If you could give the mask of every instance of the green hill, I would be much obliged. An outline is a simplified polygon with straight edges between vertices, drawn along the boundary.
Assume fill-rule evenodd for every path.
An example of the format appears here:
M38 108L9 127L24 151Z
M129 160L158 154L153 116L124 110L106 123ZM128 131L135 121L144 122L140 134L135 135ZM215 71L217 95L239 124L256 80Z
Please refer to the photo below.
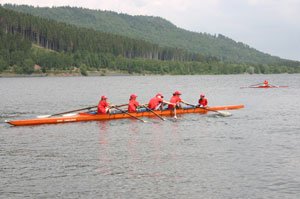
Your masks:
M133 16L125 14L119 14L115 12L108 11L94 10L72 7L36 7L23 5L21 6L7 4L3 7L15 10L20 12L29 13L33 15L55 20L82 27L90 28L104 32L127 36L131 38L140 39L158 44L160 46L165 46L183 49L204 55L216 57L220 60L229 62L242 63L267 64L277 64L278 62L287 61L256 50L243 43L235 41L223 35L213 35L205 33L198 33L185 30L177 27L173 24L163 18L150 16Z
M268 62L263 62L260 58L260 62L254 62L229 59L229 57L235 55L229 53L235 50L230 51L219 57L183 48L173 47L170 45L163 45L137 38L111 33L107 31L100 31L93 28L86 28L70 24L47 18L37 16L5 8L0 5L0 73L10 72L23 74L55 72L56 71L80 71L84 76L89 71L123 71L127 73L152 74L228 74L251 73L300 73L300 63L269 56L263 56L272 60ZM158 25L157 21L161 21L161 27L158 31L166 28L166 21L160 18L150 17L140 17L141 21L138 26L146 20L150 20L152 24ZM215 38L215 41L235 42L223 36L214 37L207 34L207 37ZM65 11L77 9L82 10L78 8L58 8ZM82 18L79 11L78 15L80 21L84 19L88 21L86 16ZM107 24L112 23L116 23L116 20L108 20ZM250 48L243 45L244 50L251 50ZM248 57L257 58L249 52ZM152 29L154 25L150 27L142 25L143 27ZM169 27L174 27L171 23L167 23ZM23 6L27 8L33 9L33 7ZM132 16L123 15L127 17L132 18ZM120 16L114 12L113 15ZM110 16L109 12L103 12L109 15Z
M128 73L183 74L188 74L211 73L210 69L206 68L208 64L220 65L219 61L214 57L188 52L178 48L162 47L143 40L139 40L114 34L102 32L87 28L83 28L49 19L46 19L14 11L10 9L6 9L0 6L0 71L10 70L19 73L32 73L34 64L42 65L42 71L57 70L71 70L75 67L85 70L98 70L103 69L128 71ZM217 69L214 73L220 73Z

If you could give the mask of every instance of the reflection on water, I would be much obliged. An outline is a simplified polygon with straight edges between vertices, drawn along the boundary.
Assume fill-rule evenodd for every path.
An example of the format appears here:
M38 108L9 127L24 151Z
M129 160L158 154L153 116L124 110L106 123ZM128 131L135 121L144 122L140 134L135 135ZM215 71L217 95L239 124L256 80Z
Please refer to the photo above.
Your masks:
M197 101L199 93L206 93L210 105L245 104L245 109L233 111L231 117L219 117L216 113L178 115L178 120L170 117L163 121L156 117L143 119L150 122L144 123L131 118L122 120L101 121L13 128L4 123L0 124L0 195L4 198L173 198L298 198L300 191L300 171L299 167L300 147L299 121L300 75L281 75L259 76L238 75L234 76L198 76L108 77L36 78L0 78L0 121L16 118L26 118L89 106L96 104L102 94L108 95L113 104L121 104L128 101L128 94L137 93L141 102L147 102L156 92L161 92L168 98L175 89L183 92L182 98L192 103ZM290 85L287 89L260 90L256 89L238 89L242 85L249 85L262 80L266 79L279 85ZM159 89L153 89L152 85L160 85Z

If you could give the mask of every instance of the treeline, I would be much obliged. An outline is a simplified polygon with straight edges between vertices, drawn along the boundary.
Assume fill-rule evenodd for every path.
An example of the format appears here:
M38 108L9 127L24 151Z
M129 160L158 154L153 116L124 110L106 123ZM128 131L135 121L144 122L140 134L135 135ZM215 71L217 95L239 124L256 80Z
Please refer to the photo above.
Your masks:
M202 55L197 53L191 53L187 51L176 48L161 47L142 40L136 40L121 36L101 32L90 29L82 28L36 17L27 14L23 14L8 10L0 6L0 72L7 71L30 74L34 72L34 64L41 66L41 71L45 73L51 70L71 70L75 67L80 69L85 76L87 70L98 70L105 69L126 71L129 73L154 74L235 74L248 72L249 73L296 73L300 72L300 67L293 66L236 64L222 62L215 57Z
M221 34L213 35L206 33L188 31L175 26L174 24L160 17L148 16L134 16L108 11L95 10L65 6L66 7L36 7L24 5L19 5L5 4L4 7L16 11L30 14L48 19L51 19L80 27L90 28L99 31L121 35L136 39L140 39L163 46L178 48L207 56L217 57L219 60L228 62L239 63L266 64L271 65L275 64L280 65L286 64L290 65L299 66L299 62L288 60L282 60L281 58L261 52L241 42L237 42Z
M45 48L60 52L74 53L82 51L86 51L98 53L109 53L115 56L122 56L128 58L133 58L140 57L148 59L181 61L203 61L208 58L195 53L190 53L181 49L164 47L160 47L156 44L152 44L143 40L136 40L126 37L97 31L85 28L79 28L75 26L44 19L26 14L22 14L8 9L0 8L1 19L0 22L0 27L4 32L14 34L20 34L25 39L27 39L36 44ZM209 56L208 59L212 59Z

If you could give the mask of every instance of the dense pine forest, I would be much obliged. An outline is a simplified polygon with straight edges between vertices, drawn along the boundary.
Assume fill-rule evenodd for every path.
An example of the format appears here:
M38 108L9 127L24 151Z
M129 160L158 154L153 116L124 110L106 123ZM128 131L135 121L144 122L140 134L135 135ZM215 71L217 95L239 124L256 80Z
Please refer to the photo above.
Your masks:
M142 38L137 39L127 36L104 32L86 27L86 28L73 25L18 12L0 6L0 72L9 72L22 74L41 73L46 73L56 71L72 71L76 70L80 71L82 75L87 75L87 71L116 70L128 73L149 74L228 74L251 73L300 73L300 62L285 60L277 58L270 63L254 63L229 60L225 60L220 57L183 48L168 46L163 46ZM36 64L40 67L35 68Z
M95 10L64 6L66 7L37 7L22 5L16 5L6 4L4 7L20 12L30 14L44 18L75 25L75 26L89 28L103 32L111 33L125 36L136 39L140 39L154 43L160 46L178 48L210 56L216 57L221 60L231 62L240 63L273 64L282 61L279 57L272 56L268 54L259 51L241 42L237 42L221 34L212 35L207 33L200 33L188 31L175 26L174 24L160 17L148 16L133 16L121 13L120 14L110 11ZM208 19L199 19L203 21Z

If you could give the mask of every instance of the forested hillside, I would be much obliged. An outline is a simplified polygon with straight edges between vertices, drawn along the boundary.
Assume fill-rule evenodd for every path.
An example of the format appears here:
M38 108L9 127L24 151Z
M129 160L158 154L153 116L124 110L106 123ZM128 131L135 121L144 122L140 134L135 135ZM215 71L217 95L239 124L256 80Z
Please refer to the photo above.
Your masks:
M93 29L82 28L72 25L17 12L0 6L0 72L7 71L18 73L31 73L35 72L33 66L36 64L40 66L43 73L54 70L70 70L79 69L84 76L88 70L100 70L104 69L125 71L129 73L156 74L232 74L248 72L249 73L275 73L290 72L288 73L300 72L300 67L297 67L297 63L288 61L274 64L253 64L226 62L220 60L216 57L188 51L178 48L164 47L143 40L139 40L114 34L97 31Z
M5 5L5 7L18 11L28 13L46 18L52 19L82 27L91 28L104 32L107 32L126 36L133 38L141 39L163 46L178 48L187 50L192 52L199 53L203 55L217 57L219 60L240 63L269 64L277 64L283 61L285 62L289 60L283 60L278 57L271 56L265 53L256 50L243 43L235 41L221 34L215 35L204 33L191 32L177 27L168 21L159 17L143 16L133 16L125 14L119 14L115 12L107 11L85 9L81 8L63 7L55 7L49 8L26 6Z

